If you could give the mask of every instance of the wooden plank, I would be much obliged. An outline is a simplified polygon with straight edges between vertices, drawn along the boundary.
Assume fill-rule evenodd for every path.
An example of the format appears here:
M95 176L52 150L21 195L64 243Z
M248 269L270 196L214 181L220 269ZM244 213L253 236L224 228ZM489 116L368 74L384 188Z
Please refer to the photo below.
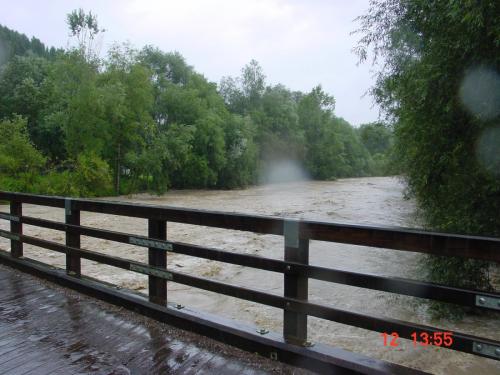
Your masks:
M198 364L201 359L202 355L208 353L193 346L191 346L187 348L186 352L187 358L185 358L183 363L171 373L176 374L184 374L190 369L194 368Z
M167 301L167 284L165 279L154 276L148 276L148 280L149 300L154 303L162 305L166 305ZM153 239L166 240L167 226L167 222L163 220L156 220L150 219L148 222L148 237ZM164 250L153 248L148 248L148 265L156 267L166 269L167 261L167 254Z
M500 293L487 293L470 289L456 288L443 285L402 278L390 277L359 273L310 265L289 261L284 261L247 254L239 254L217 249L171 241L159 241L172 246L170 251L181 254L259 269L268 271L284 273L287 265L292 267L296 273L313 279L382 291L458 304L483 309L492 309L484 306L476 306L475 300L477 296L500 298ZM125 233L82 226L74 226L43 219L33 218L24 216L21 222L31 225L36 225L50 229L65 230L79 234L129 244L131 236L143 239L148 237L137 236Z
M44 359L45 353L40 353L41 360L33 360L10 370L4 373L4 375L27 375L31 374L42 375L53 375L57 373L56 370L64 368L64 374L77 373L69 368L67 364L58 360L54 360L52 357L50 361L48 361L46 356Z
M284 224L284 238L285 242L284 253L284 258L285 262L292 262L307 265L309 262L309 239L300 238L299 227L299 222L294 220L287 220ZM307 314L298 313L288 309L289 303L285 303L283 315L283 335L286 341L293 344L304 345L307 341ZM303 274L298 273L294 267L289 264L284 275L284 296L290 298L307 301L308 299L308 277Z
M455 256L500 262L500 253L498 249L500 245L500 238L495 238L430 232L408 228L393 228L320 222L305 220L300 220L301 232L305 238L324 241L347 243L356 245L369 246L447 256ZM139 204L108 202L100 200L73 199L74 209L93 212L168 221L268 234L283 235L283 218L221 212ZM65 199L60 197L51 197L17 193L0 192L0 200L6 200L59 207L64 207Z
M46 288L45 293L39 293L44 299L36 303L31 292L40 282L27 277L8 279L0 284L0 301L13 285L20 290L25 290L28 294L18 303L19 309L28 312L28 316L23 316L23 325L16 330L19 339L18 343L10 336L10 343L4 355L0 356L0 373L13 375L31 374L84 373L112 373L122 367L122 371L136 373L170 373L176 371L201 353L207 353L211 359L215 354L214 350L199 346L199 340L192 337L187 342L180 336L172 339L151 322L130 319L130 314L119 313L97 303L85 303L85 298L73 296L65 291ZM223 353L220 357L221 368L242 368L238 358ZM0 309L0 328L13 325L15 321L4 319L8 311ZM77 278L64 275L71 280L82 280ZM230 353L229 347L224 347L223 352ZM143 348L151 348L146 353ZM136 364L129 366L130 360ZM38 307L49 307L43 310ZM168 332L173 332L171 327Z
M3 374L11 372L15 372L20 373L26 372L36 367L37 360L42 359L47 360L47 352L41 352L36 350L36 346L30 346L26 345L26 350L21 352L20 356L9 361L0 364L1 369ZM24 371L21 369L24 368Z
M37 195L24 193L20 193L0 191L0 200L4 200L12 202L20 202L29 204L33 204L47 206L64 208L64 202L65 198L61 197L49 196Z
M500 262L500 238L461 235L431 232L406 228L392 228L345 224L308 221L302 221L301 228L303 235L311 239L316 240L374 247L439 255L477 259Z
M312 303L288 297L283 297L265 292L237 286L200 277L193 276L175 271L169 270L169 274L173 282L175 282L237 298L259 303L291 311L345 324L378 332L388 332L397 331L401 337L411 339L411 333L418 331L431 333L443 330L436 327L426 326L380 316L362 314ZM32 244L43 243L49 248L63 252L74 252L84 258L98 261L102 263L126 269L130 269L131 264L143 266L143 264L117 257L113 257L87 250L67 248L66 246L51 242L32 238L24 235L24 241ZM454 341L450 349L456 350L478 355L482 354L473 352L473 342L482 343L488 345L500 346L500 342L457 332L453 332Z
M73 276L80 277L81 275L81 258L76 254L66 253L66 270L68 274ZM72 199L65 199L65 222L72 225L79 226L80 224L80 211L74 208L73 205ZM74 248L80 248L80 235L67 231L66 234L66 246Z
M10 350L4 350L0 355L0 369L6 368L10 368L13 360L15 363L23 363L23 358L33 352L34 348L29 342L24 341L22 344L11 347Z
M100 298L164 322L208 336L252 352L258 352L269 358L270 352L276 352L281 361L296 363L322 373L330 373L341 370L347 373L361 372L379 374L390 372L397 374L418 374L422 372L333 348L329 348L318 344L308 349L286 344L276 338L276 334L262 336L255 333L255 327L248 327L241 324L235 325L230 321L192 311L171 309L151 303L140 297L118 291L89 278L76 278L68 276L60 271L51 269L38 262L22 259L17 259L5 256L0 251L0 262L12 265L26 271L35 273L50 280ZM74 304L60 304L66 308ZM94 314L97 320L99 314Z
M202 352L195 356L189 366L179 368L175 373L181 375L191 375L199 373L202 370L206 368L206 363L210 361L216 354L209 352Z
M22 242L13 239L11 242L11 256L18 258L23 256L23 246ZM18 217L22 216L22 203L18 202L10 202L10 214ZM23 228L22 223L14 221L10 221L10 230L12 234L19 236L23 234Z

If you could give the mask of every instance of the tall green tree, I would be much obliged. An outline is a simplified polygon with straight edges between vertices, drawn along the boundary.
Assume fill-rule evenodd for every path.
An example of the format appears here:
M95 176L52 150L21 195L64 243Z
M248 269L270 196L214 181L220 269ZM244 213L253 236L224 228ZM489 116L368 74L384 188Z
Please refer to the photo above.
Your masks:
M319 179L334 179L340 176L342 167L345 163L343 156L343 145L338 135L335 131L332 118L335 102L334 98L324 92L320 85L311 90L311 92L299 97L297 111L299 118L299 124L304 131L307 142L307 146L305 159L308 170L312 177Z
M297 104L291 92L287 88L281 85L267 87L261 97L260 102L255 101L261 108L253 110L252 116L257 126L257 141L260 146L260 152L261 158L265 160L289 158L303 160L305 151L304 133L302 128L299 125L299 118L297 112ZM255 99L249 98L254 101Z
M262 68L256 60L252 60L242 68L240 76L235 78L231 77L223 77L220 86L220 92L230 110L241 115L245 115L253 111L258 110L261 104L261 100L266 88L265 76Z
M48 74L49 68L49 61L41 57L33 55L29 56L14 56L4 67L0 75L0 118L6 118L10 117L14 114L20 115L26 118L28 122L28 128L31 138L36 145L40 147L44 143L43 136L39 130L39 122L41 113L47 103L47 96L44 90L44 84Z
M178 52L164 52L149 45L138 51L127 44L113 46L104 58L99 55L100 37L104 30L100 28L95 14L79 9L68 14L67 19L70 35L75 41L67 51L48 49L39 40L0 27L0 52L7 51L0 59L0 116L16 124L19 114L27 121L28 140L43 157L44 162L32 179L19 190L77 196L88 196L149 190L161 193L170 187L183 188L233 188L255 183L259 171L269 159L292 158L304 164L315 178L333 178L367 174L365 168L370 156L349 124L333 115L333 99L318 86L309 93L294 92L282 85L268 85L262 67L254 60L244 66L239 77L224 79L219 87L194 70ZM22 179L12 169L4 168L3 177L15 182Z
M99 28L97 17L90 10L87 14L83 9L79 8L78 10L74 10L67 15L67 23L72 37L76 38L78 47L77 48L85 59L89 61L97 59L99 54L99 42L97 39L98 35L104 32L105 30Z
M105 72L99 76L100 98L104 107L103 119L106 125L107 135L107 145L102 154L113 168L115 192L120 194L121 177L125 170L130 170L132 166L124 162L132 159L126 154L131 153L140 154L142 149L146 146L145 140L153 130L153 121L151 114L153 107L153 90L150 78L150 71L137 61L136 51L126 46L114 46L110 51Z
M494 0L468 1L372 0L369 12L359 18L362 37L357 49L361 60L365 60L372 50L375 58L384 59L372 94L394 123L395 147L411 193L415 196L427 226L445 231L496 236L500 236L500 176L487 167L498 162L498 153L492 153L488 142L483 143L485 135L498 133L500 83L500 3ZM431 280L467 287L489 287L486 263L451 259L427 258L424 265ZM487 162L482 161L482 154L486 155Z
M49 150L55 158L76 160L79 154L86 151L101 155L105 146L107 133L104 121L104 103L101 99L102 94L98 84L99 72L97 66L88 62L79 51L74 50L60 56L52 65L43 90L49 95L42 119L42 130L48 134L61 135L63 139L51 139L61 148Z

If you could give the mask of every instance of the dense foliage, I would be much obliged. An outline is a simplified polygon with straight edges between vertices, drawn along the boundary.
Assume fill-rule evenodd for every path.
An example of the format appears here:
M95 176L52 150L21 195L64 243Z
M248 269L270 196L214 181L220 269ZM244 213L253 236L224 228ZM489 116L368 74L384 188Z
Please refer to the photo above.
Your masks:
M372 162L370 168L372 175L392 175L399 174L399 172L395 158L393 133L386 125L380 122L365 124L361 125L358 129L361 141L367 149L371 156Z
M54 57L58 51L54 47L48 48L38 39L34 37L30 39L25 35L10 29L4 26L0 25L0 66L4 65L8 61L15 56L23 56L32 54L48 58Z
M313 178L321 179L389 173L379 160L386 158L391 133L382 126L379 130L381 137L365 135L373 125L367 125L359 131L344 120L333 115L335 100L319 86L307 93L293 92L281 85L267 85L262 69L255 60L242 69L241 77L225 77L218 87L189 66L179 53L165 53L150 45L138 50L126 44L112 46L105 59L99 58L99 38L103 31L98 25L96 16L78 9L67 16L73 47L63 51L49 50L34 38L30 41L23 35L2 27L0 37L2 43L9 46L9 57L0 68L0 112L2 139L7 139L0 149L0 189L64 195L89 196L147 191L163 192L168 188L236 188L259 182L259 172L272 162L291 159L302 165Z
M377 0L371 2L371 10L364 16L360 17L362 38L357 49L363 61L371 49L376 57L382 57L385 62L372 92L394 123L395 148L400 165L406 176L410 193L416 197L425 221L430 227L453 232L500 236L500 131L499 125L500 105L500 2L492 0L470 1ZM437 259L433 257L425 259L425 267L431 280L467 287L488 287L487 266L482 262L465 261L457 259Z

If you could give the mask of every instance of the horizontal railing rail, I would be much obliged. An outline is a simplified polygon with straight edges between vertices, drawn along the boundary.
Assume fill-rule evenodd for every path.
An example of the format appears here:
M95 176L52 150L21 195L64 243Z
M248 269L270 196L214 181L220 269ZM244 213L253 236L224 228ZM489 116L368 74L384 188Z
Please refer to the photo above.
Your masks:
M494 238L428 232L402 228L388 228L330 223L188 209L94 200L53 197L16 193L0 192L0 200L10 201L10 213L0 213L0 219L11 221L10 231L0 230L0 236L11 240L11 257L23 257L23 243L66 254L66 269L69 275L79 277L81 273L80 258L86 259L149 276L149 299L164 306L167 300L166 282L170 281L213 292L274 307L284 311L283 329L284 339L291 343L303 345L307 344L307 317L311 316L378 332L397 332L400 337L410 339L415 332L431 334L444 331L436 327L422 325L381 316L368 315L308 302L308 280L312 279L433 300L500 312L500 293L459 288L416 280L359 273L317 266L309 265L309 241L314 240L343 243L448 256L456 256L500 262L500 239ZM166 227L168 221L181 223L284 236L284 261L166 240ZM282 296L166 269L166 255L170 252L284 274L284 295ZM142 236L80 225L80 211L135 217L148 219L149 231L147 236ZM84 249L80 245L80 236L85 236L139 246L148 248L149 260L147 264ZM500 360L500 341L449 331L454 340L447 348ZM59 222L22 215L22 204L32 204L64 208L66 221ZM66 232L66 245L23 234L23 224Z
M307 220L300 220L300 235L307 239L399 250L426 253L445 256L462 257L500 262L500 238L483 237L431 232L408 228L388 227L375 227L371 226L337 223L326 223ZM86 199L71 199L73 210L141 218L170 221L181 223L275 235L283 235L283 229L286 219L277 217L271 217L193 209L158 206ZM0 200L54 207L65 208L69 198L5 192L0 192Z
M171 241L156 240L158 244L162 244L167 250L175 253L268 271L282 273L295 272L312 279L381 291L457 304L484 309L496 310L490 306L478 306L475 298L494 298L495 294L483 291L465 289L402 278L365 274L293 262L289 262L252 255L235 253L201 246ZM12 217L24 224L73 233L100 239L129 244L136 238L135 245L146 247L147 237L84 226L77 226L48 220L24 216L22 218ZM0 230L0 235L7 235L7 232ZM143 246L138 242L143 241Z

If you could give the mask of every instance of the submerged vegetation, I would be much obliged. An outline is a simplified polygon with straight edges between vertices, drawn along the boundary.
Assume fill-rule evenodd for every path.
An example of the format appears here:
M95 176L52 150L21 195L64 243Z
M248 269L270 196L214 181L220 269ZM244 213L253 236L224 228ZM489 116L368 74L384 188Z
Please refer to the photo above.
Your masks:
M161 193L170 188L238 188L258 182L259 172L272 162L291 159L301 164L313 179L331 179L354 176L383 175L391 172L387 164L392 143L392 131L380 124L368 124L357 129L334 114L335 99L318 86L307 93L292 91L282 85L267 85L261 66L254 60L242 69L240 77L224 77L219 85L211 82L186 63L185 59L177 52L164 52L152 46L136 49L126 44L112 46L105 59L100 57L98 40L102 32L94 15L79 10L67 15L74 46L66 50L47 49L38 39L32 39L4 27L0 28L0 41L5 58L0 65L0 190L12 190L37 193L79 196L95 196L147 191Z

